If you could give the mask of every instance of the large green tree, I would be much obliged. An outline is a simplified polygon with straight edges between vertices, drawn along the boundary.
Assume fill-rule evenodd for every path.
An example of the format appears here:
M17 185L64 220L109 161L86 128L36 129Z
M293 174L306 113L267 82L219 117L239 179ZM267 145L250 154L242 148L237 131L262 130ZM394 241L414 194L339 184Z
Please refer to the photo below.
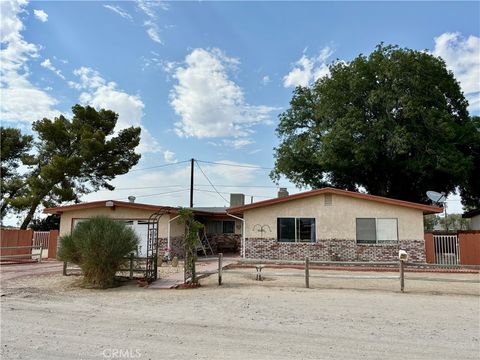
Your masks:
M11 200L22 192L25 182L25 173L19 173L18 168L23 163L27 163L30 157L28 153L32 147L33 138L29 135L22 135L20 130L15 128L8 128L0 127L0 159L1 165L0 169L1 173L0 180L1 204L1 209L0 213L2 218L10 204Z
M100 188L115 189L109 182L117 176L128 172L140 160L140 155L135 152L135 148L139 145L141 128L137 127L131 127L119 131L115 131L118 115L113 111L102 109L98 111L90 106L75 105L72 109L73 116L71 121L62 115L52 120L46 118L33 123L33 129L37 136L32 169L26 181L26 193L13 199L11 203L20 209L27 209L27 214L20 228L26 229L39 205L54 206L65 201L79 201L81 196Z
M299 186L316 188L326 186L333 186L350 190L364 189L372 194L413 201L426 201L425 192L431 190L450 192L460 186L466 193L479 194L480 181L475 181L473 174L478 171L480 138L478 120L469 116L467 109L468 103L452 73L448 71L443 60L427 53L380 44L369 56L360 55L349 63L337 61L330 66L330 75L317 80L312 87L296 87L288 110L280 114L277 132L281 142L275 150L276 163L270 176L276 181L282 174Z

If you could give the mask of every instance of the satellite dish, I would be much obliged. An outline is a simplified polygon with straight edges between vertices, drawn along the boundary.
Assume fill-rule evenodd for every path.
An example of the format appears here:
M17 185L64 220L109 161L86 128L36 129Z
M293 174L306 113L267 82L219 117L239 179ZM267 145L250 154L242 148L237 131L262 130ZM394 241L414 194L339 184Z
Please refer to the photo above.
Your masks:
M445 193L440 193L433 191L427 191L427 193L426 194L429 199L436 203L443 203L446 201L446 197Z

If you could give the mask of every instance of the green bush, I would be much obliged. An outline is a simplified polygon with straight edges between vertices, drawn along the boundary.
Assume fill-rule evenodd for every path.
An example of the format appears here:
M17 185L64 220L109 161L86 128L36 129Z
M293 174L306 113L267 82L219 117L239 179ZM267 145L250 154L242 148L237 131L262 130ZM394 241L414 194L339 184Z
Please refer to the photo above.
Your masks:
M132 252L136 251L139 239L133 230L124 223L119 221L115 221L107 217L99 216L78 224L75 228L71 235L61 237L58 253L58 258L63 261L71 262L80 266L84 275L85 285L97 288L107 288L115 285L115 272L127 261L126 257Z

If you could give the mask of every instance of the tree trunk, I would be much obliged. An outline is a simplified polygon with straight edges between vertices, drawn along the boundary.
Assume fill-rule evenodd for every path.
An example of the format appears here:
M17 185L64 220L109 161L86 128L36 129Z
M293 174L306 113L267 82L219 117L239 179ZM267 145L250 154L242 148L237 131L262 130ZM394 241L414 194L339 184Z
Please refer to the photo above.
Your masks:
M26 230L31 221L40 202L36 200L32 204L29 211L20 228L22 230Z

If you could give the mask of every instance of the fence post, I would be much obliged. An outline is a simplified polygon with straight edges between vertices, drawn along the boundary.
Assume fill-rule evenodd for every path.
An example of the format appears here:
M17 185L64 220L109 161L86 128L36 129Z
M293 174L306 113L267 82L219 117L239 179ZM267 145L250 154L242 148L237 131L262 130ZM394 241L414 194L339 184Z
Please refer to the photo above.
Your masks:
M402 260L400 260L399 268L400 274L400 286L401 292L404 292L404 261Z
M43 245L41 245L40 248L40 252L38 262L41 263L42 261L43 249Z
M66 276L67 276L67 263L65 260L63 263L63 275Z
M305 257L305 284L306 288L309 288L309 256Z
M130 255L129 268L130 272L129 277L131 281L133 278L133 267L134 255L132 252Z
M219 286L222 285L222 277L223 259L223 253L219 253L218 256L218 284Z

